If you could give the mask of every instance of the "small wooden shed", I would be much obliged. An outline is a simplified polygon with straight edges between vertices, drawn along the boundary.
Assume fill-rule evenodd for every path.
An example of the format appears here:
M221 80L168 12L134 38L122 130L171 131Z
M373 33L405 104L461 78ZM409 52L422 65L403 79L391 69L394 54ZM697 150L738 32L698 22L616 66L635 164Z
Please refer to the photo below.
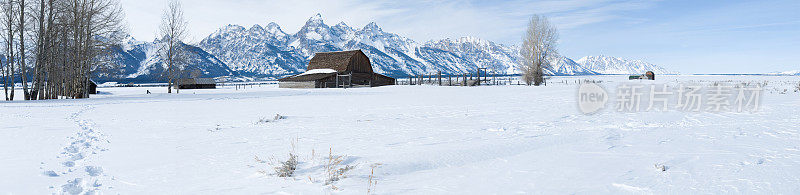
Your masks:
M279 79L279 87L284 88L331 88L354 87L369 87L389 85L394 85L396 79L380 74L374 73L369 58L360 50L354 50L350 51L332 52L317 53L310 61L306 72Z
M187 78L185 79L180 79L174 84L178 85L179 90L180 89L215 89L216 87L216 83L214 79L212 78Z
M89 81L88 92L90 94L97 94L97 89L98 85L94 81L90 79Z

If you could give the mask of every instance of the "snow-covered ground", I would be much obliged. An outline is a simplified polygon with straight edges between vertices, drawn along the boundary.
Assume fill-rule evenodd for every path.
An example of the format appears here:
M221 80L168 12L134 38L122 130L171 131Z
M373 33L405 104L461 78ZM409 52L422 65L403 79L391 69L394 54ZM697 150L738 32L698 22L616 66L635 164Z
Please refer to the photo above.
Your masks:
M799 77L765 76L660 76L657 83L730 81L767 83L760 112L726 112L718 113L669 111L659 112L619 113L610 108L592 115L582 115L577 108L577 80L602 80L603 87L610 89L621 83L646 83L651 81L628 81L622 76L594 76L590 77L554 77L547 87L509 86L456 87L422 86L397 86L345 89L280 89L273 85L254 86L238 90L232 86L211 90L182 90L180 94L164 94L164 88L100 88L101 94L85 100L18 101L0 103L0 193L31 194L98 192L112 194L251 194L262 193L321 194L330 192L348 194L408 194L653 193L800 194L800 97L800 93L793 91L800 81ZM295 176L288 178L275 177L270 161L285 161L292 150L300 157ZM354 166L339 180L327 186L325 168L329 154L343 155L340 167ZM370 186L371 167L376 167L372 175L377 183Z

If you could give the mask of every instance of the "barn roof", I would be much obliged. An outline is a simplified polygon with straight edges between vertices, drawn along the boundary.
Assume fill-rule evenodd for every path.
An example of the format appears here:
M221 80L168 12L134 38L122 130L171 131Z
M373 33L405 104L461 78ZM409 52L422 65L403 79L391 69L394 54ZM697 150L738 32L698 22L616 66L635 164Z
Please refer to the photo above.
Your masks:
M364 55L361 50L354 50L350 51L316 53L314 57L310 61L307 70L318 69L332 69L341 72L347 71L348 65L353 57L354 56L359 54Z
M301 74L290 76L285 78L279 79L279 81L284 82L296 82L309 81L313 81L323 79L336 74L337 73L318 73L316 74Z

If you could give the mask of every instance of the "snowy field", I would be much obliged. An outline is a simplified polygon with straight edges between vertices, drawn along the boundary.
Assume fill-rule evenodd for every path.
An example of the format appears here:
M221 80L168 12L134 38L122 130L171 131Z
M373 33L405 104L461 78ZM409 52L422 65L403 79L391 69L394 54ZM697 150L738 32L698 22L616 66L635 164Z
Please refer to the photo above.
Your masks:
M652 81L627 81L625 76L595 76L591 77L554 77L547 87L509 86L454 87L424 86L398 86L346 89L280 89L273 85L254 86L238 90L231 86L213 90L183 90L177 95L169 95L164 88L100 88L101 94L85 100L18 101L0 103L0 194L72 194L98 192L105 194L329 194L374 194L626 194L799 194L800 188L800 93L794 91L800 78L775 76L661 76L656 83L696 82L709 84L718 81L767 83L759 112L685 112L679 111L624 113L614 111L613 106L593 115L584 115L577 109L577 80L598 80L608 90L622 83L643 83ZM284 178L274 175L275 162L288 160L291 151L298 155L298 165L293 177ZM346 168L339 180L326 185L329 153L341 155L339 167Z

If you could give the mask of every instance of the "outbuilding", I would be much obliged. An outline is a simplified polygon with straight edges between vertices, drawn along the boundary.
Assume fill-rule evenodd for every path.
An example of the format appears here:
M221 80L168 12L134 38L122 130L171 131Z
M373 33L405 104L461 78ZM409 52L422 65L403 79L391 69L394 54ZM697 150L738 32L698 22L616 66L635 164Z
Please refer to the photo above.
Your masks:
M360 50L355 50L351 51L331 52L317 53L310 61L306 72L279 79L279 88L335 88L358 87L369 87L391 85L395 85L395 79L381 74L374 73L369 58Z
M178 87L180 89L215 89L216 87L216 83L214 79L212 78L187 78L185 79L179 79L179 81L175 83Z
M97 94L97 89L98 85L94 81L90 79L88 85L89 83L88 89L88 93L91 94Z

